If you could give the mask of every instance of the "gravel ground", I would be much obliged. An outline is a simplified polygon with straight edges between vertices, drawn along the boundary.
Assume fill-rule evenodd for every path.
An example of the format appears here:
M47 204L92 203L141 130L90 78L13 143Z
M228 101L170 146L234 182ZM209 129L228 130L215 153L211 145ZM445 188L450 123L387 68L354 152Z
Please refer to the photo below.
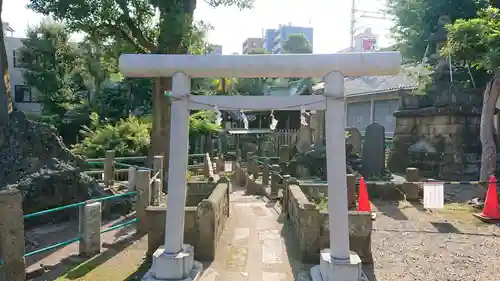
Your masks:
M374 225L375 229L372 236L372 251L375 259L374 270L369 268L365 270L371 281L416 281L420 280L459 281L500 281L500 226L483 224L472 216L470 208L456 203L447 206L440 212L429 212L407 202L401 203L373 202L378 215Z

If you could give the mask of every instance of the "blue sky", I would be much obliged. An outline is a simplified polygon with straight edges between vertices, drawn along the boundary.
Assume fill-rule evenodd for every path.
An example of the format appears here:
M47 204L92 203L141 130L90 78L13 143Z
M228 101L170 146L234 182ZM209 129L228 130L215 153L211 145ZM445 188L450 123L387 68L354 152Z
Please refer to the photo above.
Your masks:
M209 35L209 41L214 44L219 44L223 46L223 54L229 54L236 52L241 53L243 41L249 37L261 37L263 29L276 28L280 24L290 23L301 26L309 26L314 28L314 53L332 53L349 46L349 29L351 1L345 0L256 0L254 9L241 11L236 8L212 8L202 0L198 0L195 16L196 20L203 20L210 23L215 29ZM2 18L14 28L16 37L23 37L27 26L37 24L44 17L24 8L29 0L4 0L4 4ZM360 29L366 26L371 26L374 33L380 34L379 44L383 46L388 44L388 28L391 22L376 20L365 20L357 24ZM381 0L357 0L357 6L369 10L376 10L382 7Z

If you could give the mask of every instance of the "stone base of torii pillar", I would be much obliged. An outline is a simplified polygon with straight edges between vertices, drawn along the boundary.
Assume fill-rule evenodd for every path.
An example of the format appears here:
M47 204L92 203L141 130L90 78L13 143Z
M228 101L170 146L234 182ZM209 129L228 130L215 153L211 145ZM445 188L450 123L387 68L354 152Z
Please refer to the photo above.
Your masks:
M362 263L360 258L355 252L351 252L349 260L345 261L333 261L329 249L323 249L320 254L320 265L314 266L310 272L312 281L368 281L366 276L362 270Z
M199 279L203 271L203 266L201 263L194 260L194 250L192 246L184 244L181 252L171 255L165 253L164 247L158 248L153 255L153 263L149 271L144 276L140 281L167 281L171 280L180 281L195 281Z

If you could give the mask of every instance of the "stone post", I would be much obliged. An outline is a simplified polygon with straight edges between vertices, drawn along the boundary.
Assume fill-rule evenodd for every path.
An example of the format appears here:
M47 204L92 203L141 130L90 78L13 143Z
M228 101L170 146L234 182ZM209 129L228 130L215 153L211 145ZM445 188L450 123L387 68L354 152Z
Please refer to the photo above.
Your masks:
M136 190L136 173L137 171L136 167L129 167L128 172L128 192L131 192Z
M315 146L317 150L321 150L324 146L325 136L325 112L322 110L317 110L316 113L316 125L315 129L314 140Z
M407 201L414 201L419 200L419 193L420 183L418 183L420 179L419 172L418 168L408 167L405 174L407 182L404 182L402 186L403 191L405 195Z
M113 184L114 180L114 169L115 155L115 151L111 150L105 152L104 174L104 178L103 178L105 186L109 186Z
M284 215L288 218L288 210L289 190L289 184L298 182L297 181L297 180L289 175L284 175L283 178L283 193L282 208L283 208L282 212L286 214Z
M157 178L157 180L156 178L151 186L151 206L158 206L160 205L162 189L162 184L161 180Z
M252 176L255 178L253 179L257 179L258 175L259 175L260 169L258 161L258 157L252 154L252 155L249 159L249 163L247 173Z
M253 152L246 152L245 159L247 162L251 162L251 161L254 157L256 154Z
M136 215L138 219L137 226L137 232L145 234L147 231L148 226L147 223L147 216L146 209L150 204L151 200L150 183L150 171L146 170L138 170L137 173L137 192L136 207L135 205L136 211Z
M154 156L153 162L153 166L154 172L153 176L157 174L159 171L159 175L156 178L160 180L162 186L161 188L162 192L165 188L164 187L165 182L164 177L163 158L163 156Z
M216 167L217 173L225 172L225 160L223 155L219 156L221 157L216 157Z
M204 157L204 176L208 178L209 177L213 176L214 174L213 168L209 153L206 153Z
M81 238L79 245L79 250L80 256L87 257L91 257L101 252L101 234L100 232L102 220L101 209L101 202L96 202L92 200L88 200L85 205L79 208L79 231Z
M245 186L246 184L246 178L241 168L241 164L238 162L233 162L233 168L235 180L235 184L238 186Z
M290 160L290 150L288 145L280 145L279 152L279 162L289 162Z
M236 153L236 161L239 162L242 160L242 152L240 148L237 148Z
M281 179L281 177L279 173L281 169L279 165L278 164L275 164L271 165L271 187L270 185L271 191L271 197L277 197L278 195L279 186L279 182Z
M347 195L348 205L348 209L354 209L356 206L356 176L352 174L347 174L347 180L346 178L347 184Z
M264 158L263 162L262 177L262 185L267 186L269 185L270 173L270 159L268 158Z
M18 190L8 189L0 191L0 260L2 260L3 264L2 266L0 262L0 281L25 281L25 261L24 256L25 248L24 227L24 223L22 205L22 198L21 194Z
M219 172L218 168L219 168L218 164L219 160L219 157L217 156L215 156L214 155L213 160L215 163L215 169L213 170L214 174L218 174Z

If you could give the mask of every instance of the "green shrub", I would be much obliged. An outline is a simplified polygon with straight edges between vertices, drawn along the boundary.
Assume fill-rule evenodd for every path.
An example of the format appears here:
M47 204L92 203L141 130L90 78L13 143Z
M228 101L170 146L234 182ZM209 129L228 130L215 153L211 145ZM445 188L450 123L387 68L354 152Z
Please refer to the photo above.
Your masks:
M146 120L135 117L130 117L119 121L115 124L103 124L99 123L98 118L94 115L91 116L92 124L91 128L85 127L79 131L84 138L72 147L72 152L91 158L103 157L106 150L115 150L116 156L138 156L147 155L150 139L151 122Z
M213 111L200 111L191 115L189 119L189 135L191 136L199 134L199 135L206 134L211 134L215 132L220 127L214 122L216 118L216 113Z
M141 118L135 117L130 117L120 120L114 124L100 122L98 113L92 113L90 117L91 121L90 128L85 126L79 131L83 138L80 142L72 146L72 151L88 158L97 158L104 157L105 151L114 149L117 157L130 156L142 156L147 154L150 143L150 133L152 125L150 116L146 116ZM213 133L220 127L214 123L215 117L215 112L211 111L200 111L191 115L189 119L189 136Z

